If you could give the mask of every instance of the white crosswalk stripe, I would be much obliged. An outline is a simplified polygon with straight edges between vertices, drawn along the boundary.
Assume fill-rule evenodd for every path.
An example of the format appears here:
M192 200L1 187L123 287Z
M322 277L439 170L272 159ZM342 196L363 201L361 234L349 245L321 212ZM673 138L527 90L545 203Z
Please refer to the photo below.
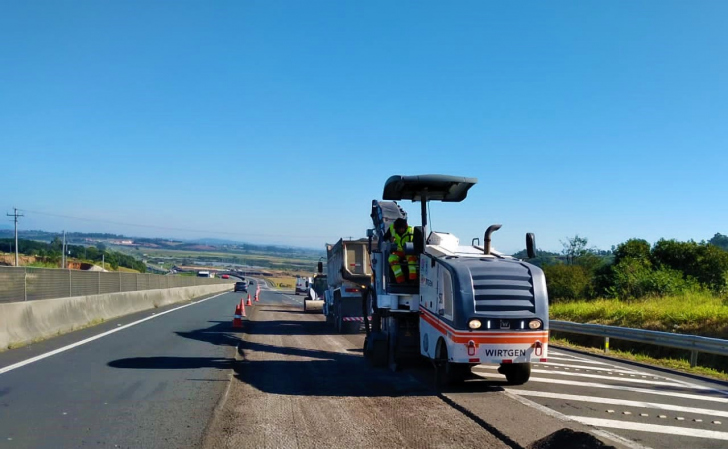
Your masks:
M556 379L540 377L531 377L529 383L534 382L588 388L608 389L625 391L637 393L671 397L712 402L718 402L728 404L728 398L715 397L677 392L653 390L653 389L631 387L618 385L613 385L602 383L577 381L562 379Z
M549 353L548 360L550 361L554 360L561 361L569 361L573 362L577 361L583 363L591 364L596 365L609 366L609 364L604 362L595 361L587 360L583 360L574 358L560 357L552 357L551 353Z
M692 381L677 374L662 374L643 366L609 363L608 359L596 360L586 355L575 355L561 351L550 351L547 362L533 363L529 383L525 386L505 388L507 394L541 410L548 409L564 418L569 419L629 438L634 438L635 432L653 433L674 436L674 447L702 447L701 443L688 444L690 438L715 440L710 447L720 447L719 441L728 441L728 431L721 430L728 419L728 391L713 387L710 383ZM496 366L480 365L473 368L473 372L490 379L501 376L495 374ZM569 416L561 415L560 410L570 410Z
M728 417L728 411L689 407L660 403L615 399L603 397L595 397L580 395L563 394L515 389L509 389L510 392L525 396L556 399L561 399L569 401L585 402L589 402L601 404L617 405L638 408L646 408L680 412L711 416Z
M581 377L605 380L652 385L676 387L676 386L683 386L675 381L669 381L665 382L657 380L651 380L626 377L613 376L609 376L577 372L569 372L552 370L532 369L532 373L546 374L562 376L577 377ZM479 365L473 369L476 370L497 370L498 366L483 365ZM698 390L711 390L710 388L696 385L693 385L685 388L687 388Z
M630 370L618 369L614 369L610 367L598 367L582 365L576 365L559 363L549 362L541 362L533 365L544 365L558 367L567 367L573 369L580 369L596 371L614 372L627 374L644 375L649 375L648 373L644 372Z
M663 425L658 425L625 421L586 417L576 416L569 416L569 418L580 423L597 427L639 431L672 435L702 438L717 440L724 440L728 441L728 432L724 432L700 429L692 428L678 427Z

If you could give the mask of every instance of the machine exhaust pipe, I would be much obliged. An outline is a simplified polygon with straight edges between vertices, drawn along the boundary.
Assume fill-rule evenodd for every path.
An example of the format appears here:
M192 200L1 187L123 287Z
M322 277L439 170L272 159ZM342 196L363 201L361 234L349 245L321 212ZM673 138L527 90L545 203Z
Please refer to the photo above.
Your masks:
M485 232L484 239L484 255L491 255L491 234L499 229L503 226L500 224L494 224L489 226Z

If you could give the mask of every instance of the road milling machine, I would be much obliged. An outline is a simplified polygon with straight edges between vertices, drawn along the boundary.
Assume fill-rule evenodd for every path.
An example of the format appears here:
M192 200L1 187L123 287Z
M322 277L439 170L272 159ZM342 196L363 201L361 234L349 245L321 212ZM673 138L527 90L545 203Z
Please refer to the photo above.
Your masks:
M373 228L368 231L369 252L371 259L372 283L364 288L362 314L366 331L364 354L374 366L387 366L395 371L404 360L421 356L433 361L437 369L438 384L458 383L470 375L472 367L479 364L495 364L510 384L523 384L529 380L532 362L546 362L548 346L548 299L544 273L539 267L494 251L491 246L491 234L502 226L493 224L485 231L483 245L475 238L470 245L461 245L457 236L443 232L429 232L427 220L428 201L460 202L466 199L469 189L477 183L477 179L442 175L421 175L417 176L391 176L384 185L383 201L373 200L371 212ZM383 237L396 218L408 218L398 201L420 202L421 226L414 227L414 240L405 245L405 253L417 255L419 264L417 281L410 283L397 283L388 260L394 244ZM535 237L529 233L526 242L529 258L535 257Z

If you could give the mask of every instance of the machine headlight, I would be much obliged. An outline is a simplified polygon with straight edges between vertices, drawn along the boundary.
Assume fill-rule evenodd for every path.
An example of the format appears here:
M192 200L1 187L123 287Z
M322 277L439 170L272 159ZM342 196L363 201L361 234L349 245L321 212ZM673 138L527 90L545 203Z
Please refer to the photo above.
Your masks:
M531 320L529 323L529 328L533 330L538 329L541 327L541 321L539 320Z
M478 329L482 326L482 324L480 320L476 319L471 319L468 324L469 328L473 330Z

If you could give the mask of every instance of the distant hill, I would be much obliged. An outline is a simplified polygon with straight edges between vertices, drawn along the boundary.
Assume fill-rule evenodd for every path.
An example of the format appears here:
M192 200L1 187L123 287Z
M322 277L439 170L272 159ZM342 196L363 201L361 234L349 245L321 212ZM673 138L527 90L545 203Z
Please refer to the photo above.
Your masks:
M318 257L324 254L323 245L321 250L316 249L277 245L254 244L225 239L217 239L213 238L207 239L181 240L162 238L137 238L118 234L104 233L67 232L66 236L67 242L84 245L93 245L97 242L113 245L117 242L133 242L123 244L130 247L178 250L201 252L205 251L228 252L232 253L244 251L249 252L261 252L285 255L292 255L310 257ZM28 240L51 242L62 233L38 230L19 230L19 237ZM11 238L15 235L13 229L0 229L0 238Z

